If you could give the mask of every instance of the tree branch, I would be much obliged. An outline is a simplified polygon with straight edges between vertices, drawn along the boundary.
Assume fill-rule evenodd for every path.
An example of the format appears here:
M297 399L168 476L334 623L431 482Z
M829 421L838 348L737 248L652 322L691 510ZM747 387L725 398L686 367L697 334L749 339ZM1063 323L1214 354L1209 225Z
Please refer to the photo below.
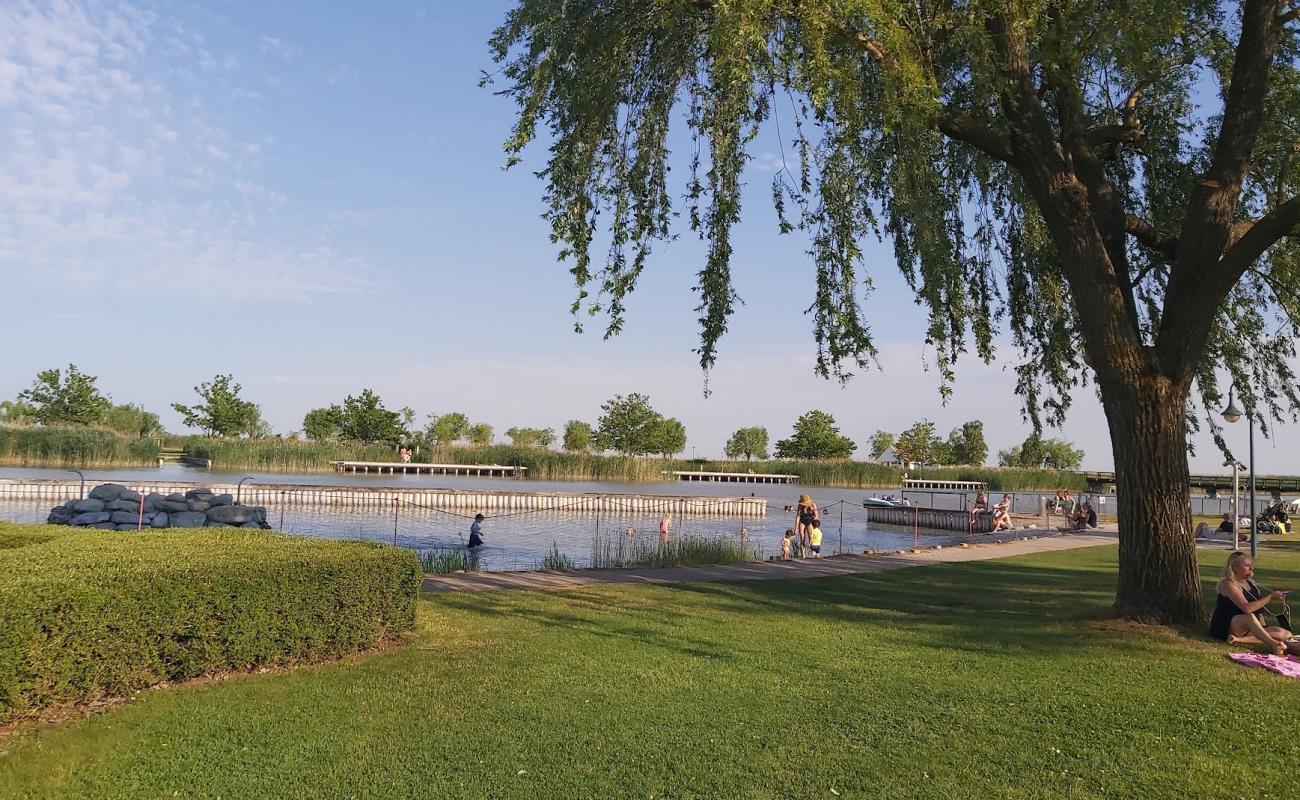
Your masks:
M1254 223L1224 254L1216 270L1232 277L1233 284L1270 247L1281 239L1293 233L1300 224L1300 194L1274 208Z
M1171 259L1176 256L1179 242L1177 237L1165 231L1160 230L1148 221L1129 215L1125 220L1125 232L1130 235L1146 248L1159 252Z
M992 158L1012 166L1017 166L1017 161L1006 138L1001 136L963 111L948 108L940 116L937 123L940 132L952 139L972 145Z

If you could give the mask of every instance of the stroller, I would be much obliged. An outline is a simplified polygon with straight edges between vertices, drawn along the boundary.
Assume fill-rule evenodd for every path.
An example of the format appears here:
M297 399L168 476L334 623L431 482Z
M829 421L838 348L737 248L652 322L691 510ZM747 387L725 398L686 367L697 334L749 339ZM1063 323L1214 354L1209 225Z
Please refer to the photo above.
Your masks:
M1261 534L1285 534L1290 532L1289 517L1287 513L1287 506L1285 502L1278 502L1271 505L1256 517L1256 529Z

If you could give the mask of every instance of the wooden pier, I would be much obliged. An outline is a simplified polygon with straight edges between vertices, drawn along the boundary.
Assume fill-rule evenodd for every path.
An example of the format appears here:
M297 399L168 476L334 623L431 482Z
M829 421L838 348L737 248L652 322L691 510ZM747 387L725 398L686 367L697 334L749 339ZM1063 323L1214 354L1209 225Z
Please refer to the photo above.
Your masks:
M448 464L439 464L404 462L375 462L335 461L331 463L337 473L384 474L414 474L461 475L465 476L523 478L528 470L525 466Z
M680 481L720 482L735 483L768 484L790 484L797 483L799 475L786 474L711 472L693 471L674 471L664 474L669 474Z
M903 527L912 527L929 530L980 533L990 532L992 528L992 518L990 512L981 512L976 515L972 528L968 511L958 510L923 508L914 506L887 507L879 506L866 506L865 510L868 521Z

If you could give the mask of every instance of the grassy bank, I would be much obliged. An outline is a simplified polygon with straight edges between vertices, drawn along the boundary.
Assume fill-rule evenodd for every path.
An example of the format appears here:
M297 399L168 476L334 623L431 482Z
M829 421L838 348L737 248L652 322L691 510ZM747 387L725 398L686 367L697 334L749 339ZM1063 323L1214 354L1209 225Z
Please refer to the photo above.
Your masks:
M457 464L501 464L527 467L530 480L655 482L665 480L664 472L679 471L753 472L765 474L797 474L806 485L852 488L897 488L902 478L901 470L878 464L843 460L829 461L706 461L670 460L568 452L500 445L481 447L446 447L416 454L417 461ZM329 472L331 461L394 461L397 457L390 447L340 442L307 442L292 440L214 440L197 437L188 440L184 447L188 454L211 459L220 468L296 472ZM985 481L993 491L1067 488L1080 491L1086 485L1078 473L1035 470L969 467L936 467L914 471L910 477L937 479Z
M106 428L85 427L52 428L17 426L0 426L0 466L61 467L152 467L157 465L159 449L154 440L128 436Z
M33 730L3 743L0 798L280 797L545 798L603 797L790 798L1204 798L1293 796L1300 704L1293 682L1227 662L1224 645L1166 630L1140 628L1105 620L1115 580L1115 549L1102 549L821 580L663 586L610 586L557 593L505 592L440 596L419 602L416 641L399 650L281 675L250 675L202 688L182 687L143 695L127 707L52 729ZM1261 557L1261 571L1269 585L1300 586L1300 554ZM1215 551L1201 569L1207 592L1222 564Z

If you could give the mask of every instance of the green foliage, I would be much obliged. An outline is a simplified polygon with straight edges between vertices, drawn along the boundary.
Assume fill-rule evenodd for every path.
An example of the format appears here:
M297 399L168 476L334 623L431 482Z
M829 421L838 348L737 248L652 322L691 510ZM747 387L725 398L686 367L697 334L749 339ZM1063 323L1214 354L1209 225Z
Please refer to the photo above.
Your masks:
M332 406L340 437L365 444L376 443L396 444L403 440L405 434L400 413L385 409L380 398L371 389L364 389L359 397L347 396L341 408Z
M99 427L16 427L0 426L0 463L21 466L64 467L156 467L160 449L155 441Z
M877 430L871 436L868 441L869 451L869 457L873 460L879 460L884 454L894 443L895 439L895 435L883 430Z
M11 412L31 416L42 425L91 425L101 423L112 406L111 401L95 387L96 377L82 373L74 364L68 364L66 375L56 368L45 370L38 374L31 387L18 395L18 402L26 404L27 408L11 408Z
M724 453L728 458L735 459L744 458L747 462L754 458L765 459L769 458L768 449L769 435L765 427L758 426L738 429L729 439L724 448Z
M557 543L553 542L551 550L544 557L538 568L545 570L571 570L575 568L573 561L565 554L560 551Z
M856 444L849 438L840 434L832 415L819 410L813 410L804 414L795 422L792 436L788 439L779 440L776 445L777 458L804 459L848 458L856 448Z
M921 420L899 435L893 445L901 461L914 463L922 466L939 463L937 450L940 443L935 433L935 424L927 420Z
M363 650L410 629L414 622L414 602L420 579L418 560L411 552L367 543L314 540L261 531L206 529L124 534L110 531L62 530L48 541L0 551L0 720L57 705L125 695L163 681L182 680L223 671L324 660Z
M603 404L594 440L596 447L601 450L614 450L627 455L641 455L653 452L661 452L656 448L663 443L656 438L666 431L660 427L664 417L651 406L648 396L633 392L627 396L617 395Z
M426 435L433 444L440 445L449 445L465 437L470 426L469 418L465 414L458 412L451 412L440 415L429 414L428 423L425 430Z
M37 422L36 411L35 407L21 399L12 401L0 401L0 424L11 425L32 424Z
M983 423L977 419L964 423L960 429L955 429L950 432L947 443L950 459L941 463L964 464L979 466L983 464L988 454L988 449L983 432Z
M469 426L465 433L465 438L473 445L477 447L484 447L491 444L493 437L493 427L487 423L476 423Z
M318 441L324 441L337 438L340 432L340 410L338 406L330 406L311 410L304 416L303 425L303 433L309 440Z
M594 436L592 426L588 423L577 420L570 420L565 425L563 437L563 450L570 452L585 452L591 448Z
M188 406L178 403L173 403L173 410L182 415L185 426L203 430L210 436L232 437L243 435L257 435L265 432L258 405L238 397L242 387L234 382L231 375L217 375L210 381L206 381L195 387L195 391L203 402L194 406Z
M439 574L446 574L478 571L479 563L477 553L462 547L452 547L427 550L419 552L419 562L424 573Z
M549 447L555 440L555 432L553 428L540 428L512 427L506 431L506 435L514 446L521 447Z
M111 407L102 423L107 427L124 434L142 437L159 435L163 433L163 428L157 414L145 410L142 406L130 404L118 404Z
M687 438L684 424L675 418L660 418L654 426L646 443L647 452L658 454L665 458L669 458L685 449Z
M1023 443L998 454L999 465L1035 469L1039 468L1053 470L1074 470L1079 468L1084 455L1083 451L1075 448L1072 443L1059 439L1044 439L1039 435L1031 433Z
M740 563L758 560L761 555L756 547L731 538L713 538L687 534L676 537L666 542L642 538L632 539L620 534L602 534L594 541L592 563L593 568L660 568Z

